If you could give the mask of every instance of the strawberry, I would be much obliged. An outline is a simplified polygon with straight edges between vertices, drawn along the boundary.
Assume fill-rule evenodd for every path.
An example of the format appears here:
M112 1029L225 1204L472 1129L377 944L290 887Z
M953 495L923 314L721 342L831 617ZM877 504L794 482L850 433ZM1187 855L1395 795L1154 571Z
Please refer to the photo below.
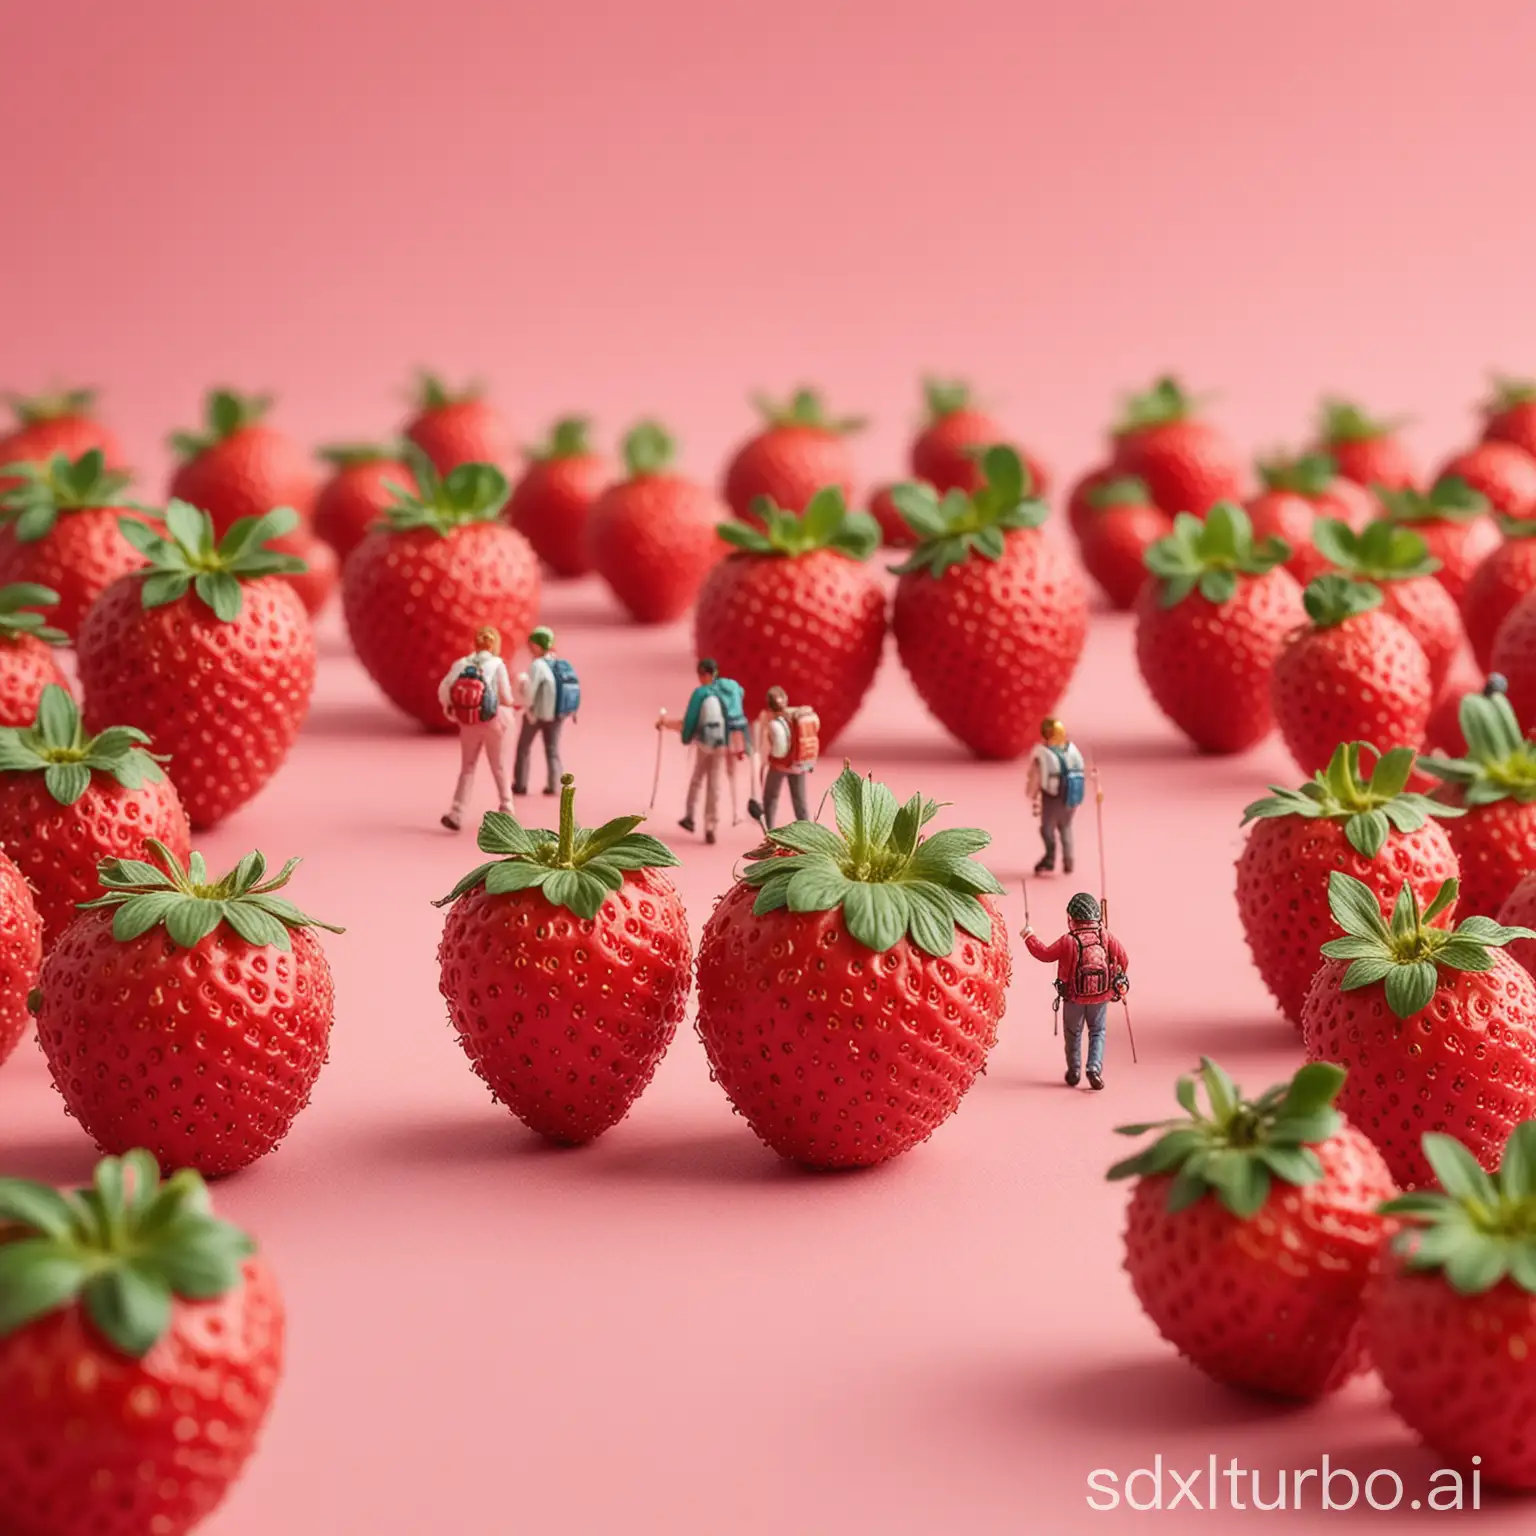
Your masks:
M77 656L87 730L98 733L117 723L139 728L169 755L174 780L193 828L210 828L256 795L282 764L306 716L317 670L314 635L298 596L281 576L297 568L296 558L267 548L267 536L287 533L297 521L291 509L279 508L259 519L239 521L216 543L208 514L173 500L165 511L165 535L125 517L124 534L149 560L147 567L112 584L93 607L80 631Z
M284 1368L285 1312L277 1282L246 1233L214 1216L204 1181L187 1171L162 1182L152 1155L138 1150L97 1163L91 1189L71 1192L17 1179L0 1179L0 1288L9 1304L0 1310L0 1524L9 1536L185 1536L220 1506L255 1450Z
M1384 487L1390 489L1413 488L1419 484L1419 471L1399 435L1408 418L1376 419L1351 402L1328 398L1322 404L1316 451L1332 456L1339 474L1366 488Z
M459 391L450 391L438 377L424 373L419 376L414 415L404 428L404 435L424 453L440 476L446 476L459 466L472 463L490 464L508 474L516 466L517 450L510 428L499 411L486 399L483 387L474 383Z
M1431 711L1424 733L1423 751L1441 756L1459 757L1465 755L1467 747L1460 725L1460 709L1462 700L1467 694L1485 691L1481 677L1471 677L1467 668L1458 666L1442 689ZM1428 779L1421 769L1415 768L1415 779ZM1498 679L1497 689L1502 692L1503 679Z
M129 477L106 469L100 449L92 449L73 463L61 454L44 464L11 464L3 471L14 476L10 489L0 495L0 583L22 582L39 584L58 593L52 621L69 636L75 636L87 610L104 589L119 577L144 566L144 559L119 530L121 493Z
M1493 391L1483 410L1485 424L1482 436L1484 442L1500 441L1513 444L1536 458L1536 381L1495 377Z
M1086 639L1089 603L1082 579L1064 549L1040 530L1048 513L1044 502L1027 498L1026 470L1015 449L998 445L984 455L982 488L972 494L950 489L941 500L931 488L915 483L899 486L892 496L921 541L898 570L892 625L900 658L920 697L939 723L980 758L1014 760L1039 739L1039 722L1057 703L1073 674Z
M1217 1063L1203 1057L1199 1077L1183 1076L1176 1087L1182 1115L1166 1122L1118 1127L1120 1135L1160 1134L1146 1149L1109 1169L1110 1180L1136 1178L1125 1223L1125 1267L1140 1305L1160 1334L1197 1368L1223 1384L1301 1400L1323 1398L1369 1368L1363 1338L1363 1297L1386 1225L1376 1208L1396 1191L1379 1152L1333 1107L1345 1074L1333 1067L1313 1063L1251 1102ZM1198 1110L1198 1087L1204 1087L1210 1113Z
M1494 440L1482 442L1447 461L1440 470L1440 476L1458 478L1485 497L1497 515L1514 518L1536 517L1536 456L1509 442Z
M1069 489L1067 501L1067 514L1070 531L1080 542L1085 530L1095 519L1096 509L1092 497L1100 489L1131 478L1123 474L1110 463L1085 473Z
M1522 599L1536 591L1536 519L1501 519L1497 525L1504 536L1473 570L1462 595L1460 606L1464 628L1479 666L1486 671L1492 667L1493 651L1500 626Z
M1457 1127L1491 1167L1511 1128L1536 1110L1536 980L1500 948L1515 938L1536 938L1531 930L1502 927L1483 915L1464 916L1454 929L1437 924L1457 902L1457 881L1448 879L1428 905L1422 907L1412 883L1403 883L1386 922L1377 891L1336 868L1328 876L1329 907L1342 934L1320 947L1325 960L1314 976L1303 1008L1302 1029L1309 1060L1333 1062L1348 1070L1339 1105L1349 1120L1376 1144L1399 1186L1412 1189L1433 1180L1418 1143L1421 1132Z
M95 391L75 389L37 397L6 396L16 419L16 427L8 433L0 433L0 465L19 463L45 464L59 454L73 461L93 449L100 450L110 468L122 467L122 453L115 436L94 418ZM8 480L0 476L0 492L8 488Z
M1319 947L1332 928L1326 893L1328 872L1339 868L1372 889L1385 905L1406 882L1427 906L1446 880L1458 877L1458 864L1447 833L1434 818L1454 818L1464 813L1407 790L1416 754L1403 746L1380 753L1362 741L1339 744L1324 770L1297 790L1271 786L1271 794L1246 807L1242 825L1252 825L1236 866L1238 910L1255 966L1285 1016L1299 1027L1305 998L1318 965ZM1375 757L1368 780L1360 772L1363 751Z
M1495 920L1502 926L1523 927L1536 927L1536 870L1523 877L1503 903ZM1536 943L1522 939L1513 941L1506 947L1509 954L1530 972L1536 975Z
M467 874L438 906L451 906L439 950L440 986L461 1046L493 1096L536 1133L563 1144L587 1144L623 1119L650 1081L684 1014L690 989L692 950L686 913L675 887L662 871L679 863L665 844L636 830L643 816L621 816L590 832L575 824L573 776L563 776L559 830L529 831L508 813L490 812L482 822L478 847L498 857Z
M1317 774L1328 763L1340 741L1360 739L1390 747L1417 747L1422 741L1435 696L1425 653L1406 628L1384 610L1381 589L1330 573L1311 582L1302 597L1310 625L1292 633L1275 662L1270 678L1271 705L1283 740L1302 773Z
M183 860L190 854L190 828L177 791L147 748L149 738L133 727L114 727L93 737L85 735L76 705L64 689L52 685L44 691L34 725L0 730L0 844L23 870L34 892L46 942L50 942L76 917L76 906L98 894L97 867L107 857L141 858L150 838L167 845Z
M871 494L868 511L880 527L883 545L892 548L912 548L917 542L917 537L893 500L895 485L887 484L879 487Z
M984 452L992 446L1012 443L1002 425L974 404L971 387L961 381L924 380L926 416L923 428L910 447L909 466L913 479L931 484L940 494L954 489L973 494L982 488L985 478L982 466ZM1043 462L1022 447L1014 448L1026 470L1031 494L1042 499L1050 489L1051 475Z
M400 444L346 444L321 448L320 457L333 467L330 478L320 487L314 506L313 531L332 546L342 562L381 520L394 499L393 485L412 491L417 488Z
M1448 831L1461 868L1461 911L1492 917L1527 870L1536 868L1536 745L1525 738L1511 701L1494 687L1483 693L1463 696L1459 722L1469 749L1462 758L1426 756L1419 766L1444 783L1436 797L1467 809L1467 815L1450 824Z
M25 725L34 720L43 691L52 684L69 691L69 681L55 659L54 649L69 642L64 632L47 624L41 609L53 606L58 595L48 588L28 583L0 587L0 726Z
M4 1062L33 1024L29 1001L37 980L42 954L42 929L31 888L15 863L0 852L0 1063Z
M1256 466L1264 490L1245 503L1256 538L1280 537L1292 550L1286 566L1303 586L1327 569L1327 562L1313 544L1311 535L1318 517L1334 517L1357 529L1363 528L1376 514L1376 502L1370 493L1338 473L1331 457L1315 454L1288 459L1283 457L1259 461Z
M1529 596L1519 599L1497 628L1490 657L1490 669L1504 678L1510 701L1520 718L1536 721L1536 599Z
M1358 533L1337 519L1320 519L1313 530L1314 543L1333 570L1381 590L1383 611L1403 625L1417 640L1429 662L1433 694L1437 694L1449 674L1463 641L1459 609L1449 591L1435 578L1441 567L1420 533L1383 516Z
M307 614L312 618L322 611L334 593L339 581L339 561L334 548L307 528L297 530L297 540L291 551L302 567L283 578L299 596Z
M1092 512L1079 531L1080 551L1083 565L1116 610L1130 610L1147 578L1145 559L1148 548L1172 531L1172 518L1152 503L1144 483L1133 477L1123 477L1100 484L1086 493L1085 500Z
M659 424L643 421L624 439L623 454L628 477L609 487L592 506L589 523L589 544L593 565L634 621L647 624L669 623L690 609L709 571L728 550L715 530L729 516L728 509L705 487L671 470L677 444Z
M360 662L390 701L431 731L453 731L438 699L439 683L478 629L489 625L509 637L524 637L536 622L540 596L539 564L526 538L500 520L509 489L503 472L488 463L463 463L441 479L426 456L413 449L411 455L418 492L399 490L380 527L369 535L346 562L342 590L346 626Z
M993 875L973 858L991 839L976 829L950 829L923 840L921 831L939 807L919 794L900 807L886 786L862 779L846 766L831 789L838 831L799 821L772 831L705 925L697 960L698 1028L715 1078L759 1138L785 1159L820 1168L866 1167L891 1159L927 1139L954 1111L986 1064L1004 1008L1011 970L1009 945L995 897L1003 892Z
M269 879L263 854L250 852L222 880L210 881L202 855L194 852L185 868L166 846L149 839L153 862L110 858L99 867L101 894L88 904L47 950L39 980L38 1036L68 1111L105 1153L147 1146L166 1168L192 1168L209 1178L245 1168L278 1146L305 1105L328 1054L334 990L323 950L309 929L343 932L309 917L280 894L299 861L295 858Z
M1113 463L1117 471L1143 480L1155 504L1170 514L1185 512L1203 515L1219 502L1241 500L1245 488L1241 457L1225 433L1196 414L1201 402L1187 393L1177 379L1166 376L1157 380L1149 391L1130 397L1113 435Z
M1536 1121L1526 1120L1511 1133L1496 1172L1487 1172L1469 1149L1449 1135L1425 1135L1423 1151L1441 1186L1437 1191L1406 1195L1384 1205L1383 1212L1406 1223L1392 1240L1367 1299L1366 1322L1370 1352L1395 1411L1439 1456L1479 1475L1492 1487L1523 1491L1536 1490L1536 1446L1530 1430L1536 1419Z
M1409 527L1423 538L1430 556L1441 563L1435 577L1459 604L1474 570L1500 542L1498 526L1489 514L1489 502L1465 481L1454 475L1438 478L1429 491L1380 489L1378 494L1388 520L1398 526Z
M1136 603L1136 646L1139 669L1159 709L1202 751L1222 754L1246 751L1274 729L1268 678L1288 634L1306 620L1299 586L1283 565L1291 553L1282 539L1254 540L1246 512L1234 502L1215 505L1204 522L1188 513L1177 514L1172 533L1149 548L1145 562L1154 579L1145 583Z
M760 706L771 686L783 687L793 702L815 710L824 751L858 711L880 665L886 632L885 589L864 564L879 544L879 528L867 513L848 513L841 490L833 485L816 494L801 517L764 499L754 508L760 528L739 521L720 525L720 536L739 551L713 568L699 593L694 620L695 654L715 658L723 673L739 682L749 703Z
M610 478L606 458L592 450L588 441L589 424L584 417L557 420L547 445L527 450L527 467L511 493L506 519L528 539L535 552L558 577L573 578L587 574L592 568L587 532L591 508Z
M759 396L754 402L766 425L741 446L726 466L721 495L738 519L756 522L754 503L763 496L792 514L804 512L815 495L826 487L839 487L846 502L853 498L856 469L847 439L865 427L864 419L830 417L818 392L801 387L785 405Z

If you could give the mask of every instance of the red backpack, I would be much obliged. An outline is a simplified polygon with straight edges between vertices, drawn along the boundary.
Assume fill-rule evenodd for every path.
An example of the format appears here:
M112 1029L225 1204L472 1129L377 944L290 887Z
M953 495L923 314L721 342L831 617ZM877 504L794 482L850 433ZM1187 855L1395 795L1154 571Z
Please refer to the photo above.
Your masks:
M1109 953L1102 928L1096 927L1070 930L1069 935L1076 943L1078 952L1072 980L1072 994L1075 1000L1092 1001L1108 997L1112 990L1112 970Z
M481 724L488 717L485 711L487 692L484 679L479 667L469 663L460 672L451 685L449 692L450 710L456 722L462 726Z
M803 707L793 712L790 723L791 738L789 758L793 766L813 765L819 760L819 719L813 710L808 707Z

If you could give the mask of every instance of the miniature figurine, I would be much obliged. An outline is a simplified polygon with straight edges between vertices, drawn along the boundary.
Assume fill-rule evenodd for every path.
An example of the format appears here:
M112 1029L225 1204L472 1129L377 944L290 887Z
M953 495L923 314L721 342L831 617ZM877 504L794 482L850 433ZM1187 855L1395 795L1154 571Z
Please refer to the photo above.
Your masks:
M1108 1003L1122 999L1128 987L1128 956L1122 944L1104 927L1099 900L1088 893L1077 893L1067 905L1068 931L1049 946L1038 939L1027 921L1020 933L1031 955L1039 961L1057 963L1056 1005L1061 1011L1065 1044L1067 1085L1076 1088L1083 1074L1082 1035L1086 1025L1089 1038L1086 1068L1087 1081L1094 1090L1102 1090Z
M735 763L745 757L749 749L748 726L742 708L743 691L736 681L720 677L717 663L711 658L700 658L696 668L697 683L681 720L660 714L655 728L679 731L684 744L694 746L694 762L688 788L685 814L678 824L689 833L695 830L695 816L700 790L704 792L705 842L714 844L718 825L720 780L724 772L730 771L733 800L735 792ZM732 745L739 738L741 746Z
M1032 751L1027 784L1033 812L1038 819L1045 852L1033 870L1037 875L1054 871L1058 839L1060 844L1063 871L1070 875L1074 869L1073 819L1084 798L1086 781L1085 763L1082 754L1069 738L1064 724L1058 719L1049 717L1041 725L1042 742Z
M475 633L475 651L457 660L439 685L438 696L445 716L458 726L461 746L461 769L450 810L440 819L443 826L453 831L460 830L464 811L482 750L489 763L501 811L510 811L511 805L506 769L507 718L501 706L517 711L508 671L500 656L501 642L498 630L487 625Z
M773 831L781 791L787 782L796 820L809 821L805 785L819 758L819 718L810 706L790 707L785 689L775 686L766 691L766 709L757 717L755 734L758 757L763 764L762 799L749 801L749 812L769 831Z
M512 794L526 796L534 739L542 737L546 768L545 796L558 794L563 771L560 753L561 731L566 720L575 716L580 706L580 683L572 663L555 654L555 635L548 626L539 626L530 633L527 643L533 659L528 672L519 678L524 714L517 741Z

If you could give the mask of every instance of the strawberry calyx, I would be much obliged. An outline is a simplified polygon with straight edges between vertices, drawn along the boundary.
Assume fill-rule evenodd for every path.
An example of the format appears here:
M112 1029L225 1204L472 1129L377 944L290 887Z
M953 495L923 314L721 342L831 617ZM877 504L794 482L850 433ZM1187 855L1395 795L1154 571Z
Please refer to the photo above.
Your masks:
M1304 1065L1288 1083L1273 1086L1257 1099L1247 1100L1228 1074L1210 1058L1202 1058L1199 1076L1180 1076L1175 1095L1185 1115L1165 1121L1117 1127L1117 1134L1139 1137L1158 1130L1159 1137L1137 1154L1112 1166L1107 1175L1110 1181L1171 1175L1166 1209L1177 1214L1210 1195L1240 1221L1253 1217L1267 1201L1275 1179L1300 1188L1322 1180L1325 1171L1314 1147L1337 1135L1344 1121L1333 1105L1346 1076L1343 1068L1322 1062ZM1197 1094L1203 1086L1210 1113L1200 1112Z
M426 370L418 370L415 387L411 398L417 411L423 413L482 399L486 392L485 385L479 381L472 381L458 389L451 389L438 375Z
M817 492L800 515L781 508L769 496L754 497L751 510L761 521L761 527L737 521L716 525L721 539L747 554L795 557L826 548L857 561L865 561L883 541L879 522L867 512L849 510L841 489L832 485Z
M1147 568L1158 580L1158 602L1164 610L1178 605L1196 591L1209 603L1220 606L1236 597L1242 578L1262 576L1291 558L1289 543L1273 535L1256 543L1248 513L1235 502L1223 501L1213 505L1204 520L1184 511L1175 515L1172 531L1148 547L1143 560Z
M1383 753L1367 742L1340 743L1325 769L1297 789L1270 785L1270 795L1247 805L1241 822L1293 816L1342 821L1345 838L1362 857L1376 858L1393 830L1406 835L1419 829L1432 817L1464 816L1465 810L1436 802L1424 795L1405 791L1418 755L1412 748L1398 747ZM1369 776L1362 775L1362 753L1370 752L1376 757Z
M923 380L922 385L926 425L931 427L948 417L972 407L975 402L972 388L966 381L928 377Z
M1120 507L1152 507L1150 494L1144 481L1134 476L1120 476L1097 486L1086 492L1084 496L1085 503L1096 510L1105 511Z
M1338 573L1326 573L1313 579L1303 591L1304 610L1315 629L1328 629L1381 606L1385 598L1381 589L1371 582L1357 581Z
M1440 969L1476 973L1489 971L1495 963L1490 950L1522 938L1536 938L1536 932L1522 927L1504 926L1480 914L1465 918L1453 929L1438 925L1435 920L1448 912L1456 900L1460 884L1455 878L1443 882L1429 906L1422 909L1411 883L1402 884L1389 921L1384 919L1376 894L1367 885L1335 868L1329 874L1329 907L1344 936L1324 942L1320 951L1327 959L1351 961L1339 985L1345 992L1384 982L1385 1000L1396 1016L1406 1019L1421 1011L1437 993Z
M660 423L652 420L639 422L625 437L622 444L622 456L629 476L633 478L664 473L671 468L675 460L677 445L676 441Z
M107 774L130 791L165 778L159 764L169 760L145 750L151 739L136 727L114 726L92 737L85 734L78 706L65 689L50 683L43 691L33 726L0 729L0 773L43 773L46 791L59 805L71 806L85 794L95 773Z
M1157 379L1148 390L1129 395L1123 402L1121 415L1112 431L1112 436L1119 438L1194 418L1202 406L1209 402L1211 396L1196 397L1190 394L1175 376L1166 375Z
M205 404L205 424L201 432L177 431L169 439L172 450L183 459L193 458L233 436L238 432L262 421L274 403L273 397L267 394L244 395L228 389L219 388L208 392Z
M206 1184L196 1172L184 1169L163 1182L153 1154L140 1149L98 1161L90 1188L66 1191L23 1179L0 1178L0 1339L11 1337L39 1319L78 1305L102 1341L126 1358L141 1360L172 1327L175 1300L206 1301L228 1294L242 1283L242 1265L257 1249L245 1231L214 1216Z
M141 860L110 858L100 864L98 875L105 894L79 906L83 910L115 908L112 933L117 942L129 943L162 924L173 943L184 949L193 948L223 923L249 944L290 952L290 930L312 927L339 934L346 930L308 916L277 892L287 884L300 860L292 857L274 877L266 878L267 861L259 850L244 854L234 869L215 882L209 880L204 856L194 851L185 870L171 850L155 838L145 840L158 865Z
M503 856L481 865L462 878L449 894L432 905L446 907L470 891L482 887L493 897L537 888L552 906L563 907L584 920L594 919L609 894L621 888L627 871L678 866L680 861L661 840L635 830L646 818L642 815L620 816L591 831L578 826L574 813L575 777L567 772L562 778L558 830L524 828L513 814L497 811L484 815L476 844L482 851Z
M1525 805L1536 801L1536 745L1527 739L1508 699L1499 685L1504 681L1495 674L1483 692L1464 695L1459 708L1459 723L1468 749L1466 757L1453 759L1436 753L1421 759L1422 770L1458 790L1464 804L1471 809L1509 799Z
M91 388L73 388L47 392L33 396L8 393L3 396L19 426L28 427L68 417L87 416L94 407L98 392Z
M592 451L589 439L591 422L589 417L573 416L558 419L553 425L549 438L544 444L527 447L524 451L529 461L546 462L588 456Z
M1409 416L1375 419L1356 403L1334 398L1325 398L1321 405L1319 434L1322 442L1331 446L1377 441L1391 436L1412 421Z
M1491 390L1489 398L1483 408L1484 414L1491 417L1524 406L1536 403L1536 379L1526 379L1510 377L1494 374L1491 379Z
M1378 486L1372 489L1386 511L1388 521L1397 524L1428 523L1465 523L1490 512L1490 502L1461 476L1447 475L1437 480L1428 492L1408 488L1394 489Z
M936 578L975 555L994 561L1004 556L1007 532L1038 528L1050 514L1045 502L1030 495L1030 478L1017 451L1003 444L985 449L980 458L984 482L972 495L954 488L940 498L933 487L924 482L908 481L891 487L890 500L920 541L906 560L890 569L898 575L921 570Z
M403 462L405 458L405 446L397 440L379 443L348 443L325 445L317 450L317 456L324 462L337 469L352 468L370 464Z
M1396 581L1431 575L1440 569L1442 562L1430 554L1426 543L1421 535L1389 516L1374 520L1358 533L1341 519L1319 518L1313 526L1312 537L1315 547L1336 570L1370 582Z
M18 640L24 636L31 636L53 646L69 644L69 637L63 631L47 624L43 613L38 609L56 606L60 599L56 591L40 584L22 582L0 587L0 642Z
M782 403L762 394L753 395L752 402L768 428L807 428L838 435L849 435L863 430L868 425L865 417L833 417L828 412L821 394L812 388L801 387L792 394L787 402Z
M511 492L506 475L494 464L467 461L441 476L428 456L413 443L404 445L402 457L417 481L414 492L392 481L383 482L393 499L383 512L384 524L390 531L400 533L425 529L444 537L470 524L497 522Z
M1453 1290L1462 1295L1483 1295L1506 1279L1528 1294L1536 1297L1536 1119L1517 1125L1505 1146L1498 1171L1489 1173L1460 1141L1441 1133L1426 1133L1420 1141L1440 1189L1403 1194L1381 1205L1381 1213L1403 1219L1405 1225L1392 1238L1392 1247L1409 1272L1440 1272Z
M1506 541L1536 537L1536 518L1498 516L1495 521Z
M784 909L794 913L824 913L839 909L850 937L867 949L882 954L905 938L926 954L943 958L953 951L957 927L984 943L991 940L993 922L979 898L982 893L1001 895L1004 890L992 873L972 857L991 842L990 834L975 828L950 828L923 839L921 829L938 813L938 804L917 793L901 806L887 786L859 776L846 762L831 789L837 831L813 821L796 821L769 832L764 843L746 855L751 864L741 878L758 892L752 910L757 916Z
M121 495L131 478L127 473L107 469L103 452L94 448L72 462L66 454L53 455L46 463L22 463L0 466L0 477L17 481L0 494L0 520L10 525L18 543L34 543L53 530L61 514L78 510L110 507L124 504Z
M1274 492L1288 492L1308 498L1315 498L1327 494L1338 477L1334 459L1326 453L1310 453L1297 456L1280 456L1256 461L1256 471L1266 490Z

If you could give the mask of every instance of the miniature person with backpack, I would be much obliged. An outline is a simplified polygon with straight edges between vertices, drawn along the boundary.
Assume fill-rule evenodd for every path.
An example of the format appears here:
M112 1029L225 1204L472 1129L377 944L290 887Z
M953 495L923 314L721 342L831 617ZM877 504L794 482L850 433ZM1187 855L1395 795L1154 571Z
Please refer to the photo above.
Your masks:
M1102 1090L1108 1004L1123 997L1128 989L1128 956L1122 944L1104 927L1099 901L1087 892L1074 895L1067 905L1068 931L1049 946L1038 939L1027 924L1020 933L1031 955L1039 961L1057 964L1057 1006L1061 1009L1066 1058L1066 1085L1076 1088L1083 1074L1082 1037L1085 1027L1089 1037L1086 1067L1087 1080L1094 1090Z
M687 832L695 831L695 815L701 790L704 795L705 843L716 842L721 778L729 769L735 788L734 763L749 751L748 728L742 708L743 691L736 681L720 677L717 663L711 658L700 658L696 666L697 683L681 719L661 715L656 728L679 731L684 744L694 747L694 762L688 788L685 814L678 824Z
M580 705L580 685L573 664L555 654L555 636L548 626L538 626L528 637L528 646L533 659L528 672L519 678L525 711L516 748L513 794L526 795L534 740L542 738L546 767L545 795L557 795L563 770L560 754L561 731L566 720L574 717Z
M1070 741L1063 722L1052 717L1041 723L1042 742L1032 751L1027 786L1034 814L1038 819L1045 852L1033 871L1038 875L1054 871L1059 839L1064 873L1071 874L1074 868L1073 818L1085 798L1086 766L1081 751Z
M511 806L506 769L507 712L518 709L505 663L500 656L501 642L497 629L487 626L475 633L475 651L455 662L440 684L439 697L445 716L460 729L461 769L450 810L440 819L443 826L455 832L461 829L463 811L471 790L481 752L487 757L498 797L498 809L509 812Z
M791 708L784 688L771 687L766 694L767 707L756 721L757 747L764 769L761 803L754 801L750 807L767 832L774 829L781 790L787 784L796 820L808 821L806 783L819 758L819 719L809 706Z

